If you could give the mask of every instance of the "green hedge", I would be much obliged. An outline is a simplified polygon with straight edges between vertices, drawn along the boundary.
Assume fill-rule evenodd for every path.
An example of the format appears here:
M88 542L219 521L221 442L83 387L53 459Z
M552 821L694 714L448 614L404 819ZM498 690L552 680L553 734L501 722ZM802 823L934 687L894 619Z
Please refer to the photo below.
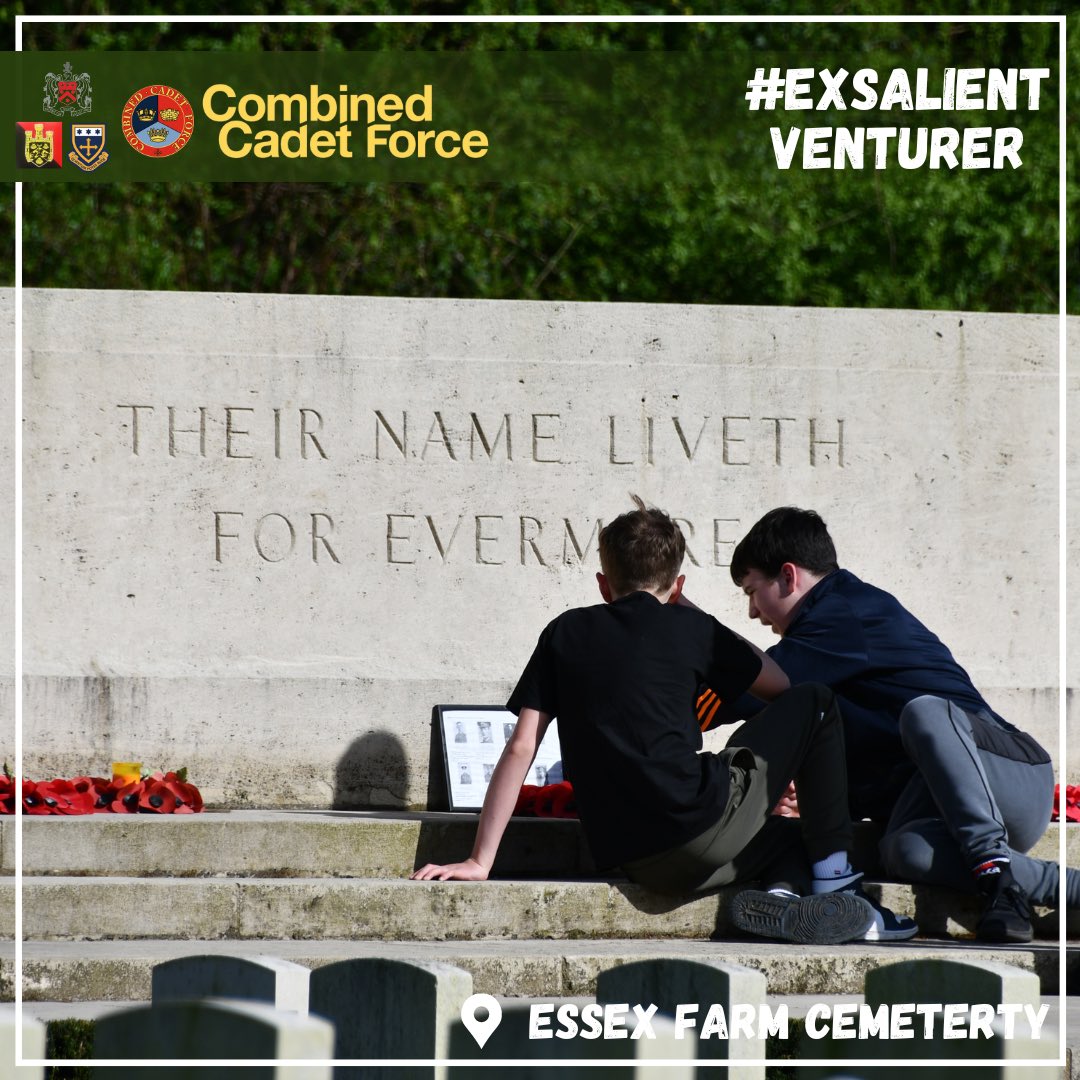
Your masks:
M676 171L640 192L591 185L228 184L24 185L24 282L29 286L126 288L601 301L681 302L1057 312L1058 303L1057 79L1037 112L1020 114L1025 136L1025 167L994 173L884 170L777 173L768 144L755 143L708 184L682 185ZM104 9L103 0L68 1L72 22L27 26L24 45L32 49L590 49L672 49L721 55L734 70L751 70L766 50L783 50L818 66L943 66L947 64L1056 67L1056 27L1040 24L736 24L180 24L164 22L134 26L78 22L78 15ZM10 191L0 197L0 247L12 248ZM495 10L486 3L443 3L429 10L462 15ZM608 12L685 13L683 4L648 6L623 3ZM850 14L890 13L885 0L838 6ZM168 7L170 13L214 15L213 4L189 1ZM820 10L820 5L774 3L756 13ZM985 2L968 5L970 12L1009 13L1013 4ZM1068 49L1071 85L1080 87L1077 48ZM1069 179L1069 221L1075 222L1075 168ZM1071 273L1070 310L1080 312L1076 273ZM325 15L350 8L343 0L319 5ZM1076 271L1080 247L1071 244L1068 269ZM250 10L272 14L279 6L262 2ZM914 15L933 6L924 2L905 6ZM1071 165L1078 157L1074 138L1066 149Z

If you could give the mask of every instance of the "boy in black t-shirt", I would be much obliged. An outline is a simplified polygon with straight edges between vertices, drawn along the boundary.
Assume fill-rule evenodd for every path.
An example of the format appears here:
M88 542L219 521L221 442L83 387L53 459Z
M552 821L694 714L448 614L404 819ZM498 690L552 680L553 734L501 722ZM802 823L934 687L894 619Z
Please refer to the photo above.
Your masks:
M605 604L568 611L547 626L506 707L520 716L492 777L470 859L446 865L428 864L411 875L418 880L486 880L518 794L550 719L557 715L565 775L573 785L582 825L598 866L622 869L631 880L668 893L701 893L738 880L762 878L775 884L768 892L743 891L733 901L733 920L742 930L809 944L912 936L918 928L865 898L847 858L853 828L848 815L842 725L831 691L812 685L789 690L788 678L765 654L699 609L678 604L684 579L679 573L685 550L683 534L669 517L634 498L638 506L601 530L599 587ZM700 753L702 741L693 706L703 683L727 701L747 692L774 703L740 729L721 753ZM799 784L802 840L791 821L770 814L793 777Z

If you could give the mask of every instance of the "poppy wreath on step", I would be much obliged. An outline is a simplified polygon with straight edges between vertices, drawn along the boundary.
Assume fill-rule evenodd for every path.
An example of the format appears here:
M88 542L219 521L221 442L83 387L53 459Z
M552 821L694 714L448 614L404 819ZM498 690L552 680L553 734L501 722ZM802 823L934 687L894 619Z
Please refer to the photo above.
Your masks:
M54 815L78 815L98 813L133 813L190 814L202 811L204 804L198 788L187 781L186 769L177 772L155 773L128 784L119 784L110 779L86 776L37 782L27 779L21 780L21 797L22 813L35 816ZM16 796L16 782L5 764L4 772L0 779L0 814L15 814Z
M1064 790L1065 796L1064 810L1061 806L1061 785L1056 785L1055 790L1053 811L1051 820L1058 821L1063 815L1066 822L1080 822L1080 785L1066 785Z
M523 785L513 811L514 815L563 818L578 818L572 785L566 781L543 786Z

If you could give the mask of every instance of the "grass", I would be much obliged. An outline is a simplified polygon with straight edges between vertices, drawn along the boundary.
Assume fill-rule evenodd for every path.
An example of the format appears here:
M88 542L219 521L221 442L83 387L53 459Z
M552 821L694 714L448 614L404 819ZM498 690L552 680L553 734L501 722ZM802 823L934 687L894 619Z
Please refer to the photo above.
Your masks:
M91 1020L62 1019L49 1022L46 1026L46 1039L45 1056L50 1059L69 1060L83 1060L92 1058L95 1022ZM47 1065L45 1069L45 1080L93 1080L94 1070L91 1066Z

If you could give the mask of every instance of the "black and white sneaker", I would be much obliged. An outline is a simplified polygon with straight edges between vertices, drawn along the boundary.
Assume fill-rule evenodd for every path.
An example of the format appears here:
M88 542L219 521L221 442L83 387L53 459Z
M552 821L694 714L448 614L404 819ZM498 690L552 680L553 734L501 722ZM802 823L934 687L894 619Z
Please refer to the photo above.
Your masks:
M813 879L812 890L817 895L830 895L838 891L860 898L871 908L874 914L874 923L867 931L863 939L869 942L890 942L907 940L915 936L919 931L917 923L909 917L896 914L866 894L862 886L863 872L850 871L836 879Z
M733 897L731 910L734 925L744 932L759 936L802 944L828 945L863 939L874 923L875 911L867 901L849 892L835 892L802 897L780 890L772 892L745 890Z
M918 924L910 917L896 914L865 893L860 882L843 891L863 899L874 911L874 923L865 934L863 940L870 942L888 942L908 940L918 934L919 930Z

